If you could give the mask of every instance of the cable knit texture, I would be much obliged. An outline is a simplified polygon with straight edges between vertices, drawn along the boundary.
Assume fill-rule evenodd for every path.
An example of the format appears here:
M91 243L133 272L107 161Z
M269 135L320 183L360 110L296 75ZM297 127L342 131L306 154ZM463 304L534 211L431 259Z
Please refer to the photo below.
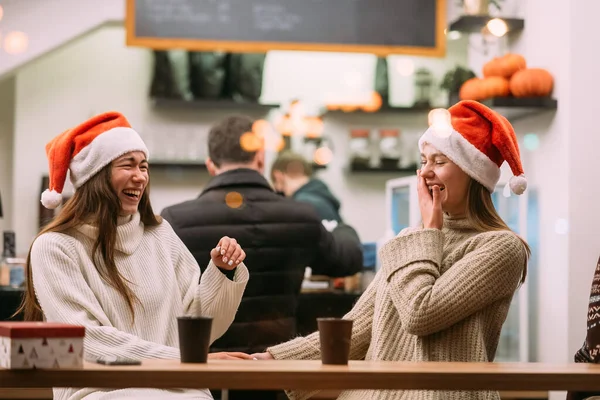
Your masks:
M92 361L107 355L135 359L179 359L177 316L196 314L213 317L211 343L226 331L234 318L249 276L246 266L239 264L232 282L211 262L202 276L197 262L166 221L155 227L145 227L138 213L130 217L120 218L116 243L115 262L121 275L128 281L138 300L134 303L135 319L131 314L124 298L101 278L92 260L92 248L98 233L96 226L84 225L65 233L46 233L37 238L32 246L31 261L34 287L46 320L86 326L84 342L85 360ZM54 399L150 399L155 398L212 399L208 390L177 390L129 389L119 390L88 388L55 388Z
M498 344L501 328L506 318L512 298L520 282L526 261L526 249L518 237L510 231L478 233L471 229L465 219L453 219L445 217L443 230L408 228L383 246L380 252L382 267L371 284L345 318L354 320L350 356L351 360L396 361L456 361L482 362L493 361ZM347 400L377 400L408 399L412 400L499 399L498 392L442 391L396 391L355 390L343 392L338 399ZM277 359L320 359L320 345L318 331L306 337L302 337L267 349ZM317 392L292 391L287 393L292 400L300 400L308 398Z

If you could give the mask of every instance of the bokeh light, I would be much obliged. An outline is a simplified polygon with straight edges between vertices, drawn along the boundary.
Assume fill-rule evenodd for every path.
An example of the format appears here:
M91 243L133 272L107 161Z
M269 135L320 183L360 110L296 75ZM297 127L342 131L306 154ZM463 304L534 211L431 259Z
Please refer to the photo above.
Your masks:
M461 38L462 36L460 32L458 31L450 31L447 35L448 39L451 40L457 40Z
M448 110L442 108L438 108L430 111L428 115L428 122L429 126L435 125L446 124L451 124L451 116Z
M270 135L266 138L265 143L265 147L267 151L279 152L283 150L285 146L285 141L282 136L276 135Z
M226 194L225 198L225 202L228 207L236 209L242 206L243 204L243 197L240 193L236 192L230 192Z
M493 35L497 37L501 37L505 35L508 31L508 27L506 23L503 19L498 18L494 18L489 21L488 22L486 26L490 33Z
M261 119L262 120L256 120L253 124L252 128L252 132L256 134L258 137L263 138L268 134L269 130L271 130L271 126L269 122Z
M400 59L395 62L395 66L396 72L400 75L405 77L410 76L414 74L415 68L414 62L410 59L403 58L405 59Z
M17 54L22 53L26 51L28 46L28 36L24 32L16 31L12 31L5 35L4 42L4 51L9 54Z
M314 153L314 162L319 165L323 166L328 164L332 160L333 156L333 153L329 147L319 147Z
M290 136L291 136L293 131L293 127L291 119L289 116L285 115L286 116L281 116L277 122L276 123L276 128L279 133L283 135Z
M259 136L253 132L245 132L240 138L240 145L242 149L247 152L255 152L261 149L263 144L263 140Z
M306 132L306 136L312 138L320 137L324 131L324 125L323 120L319 117L308 117L305 122Z
M381 96L378 92L374 91L373 90L370 97L369 102L362 107L363 111L368 112L374 112L378 111L381 107L383 103L382 97Z
M433 133L439 137L446 138L450 136L452 132L451 116L448 110L441 108L430 110L428 117L428 122L430 127L433 131Z
M540 142L539 137L537 134L533 133L529 133L525 135L524 134L523 142L524 148L529 151L534 151L538 149Z

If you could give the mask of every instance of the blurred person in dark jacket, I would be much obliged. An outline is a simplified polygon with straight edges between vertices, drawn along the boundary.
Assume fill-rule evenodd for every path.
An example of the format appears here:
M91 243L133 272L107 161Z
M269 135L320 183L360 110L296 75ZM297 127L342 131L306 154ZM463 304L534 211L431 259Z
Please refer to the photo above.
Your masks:
M269 346L288 340L296 336L296 310L305 268L311 266L313 274L334 277L350 276L360 271L363 265L362 248L358 235L350 226L339 224L331 233L325 228L313 206L283 197L275 192L264 176L264 145L253 151L242 146L253 130L254 120L244 116L230 116L213 126L208 137L209 159L205 162L212 177L197 198L164 209L162 214L198 261L208 258L212 238L220 238L225 234L236 239L246 252L246 265L250 266L250 279L233 323L227 332L213 344L210 351L240 351L250 354L263 351ZM230 391L230 399L273 399L276 392Z
M313 177L312 165L301 155L290 151L285 151L280 154L273 164L271 170L271 177L275 190L297 201L308 203L315 207L316 210L322 220L330 221L343 222L339 212L340 208L340 202L333 194L324 182L319 179Z

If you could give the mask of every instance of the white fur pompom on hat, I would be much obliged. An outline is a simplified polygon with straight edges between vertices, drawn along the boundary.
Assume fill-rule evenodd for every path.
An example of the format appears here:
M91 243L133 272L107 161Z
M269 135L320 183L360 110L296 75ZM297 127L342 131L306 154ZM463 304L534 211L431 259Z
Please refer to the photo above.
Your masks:
M525 191L527 188L527 180L524 175L521 175L517 176L512 176L509 181L509 184L510 188L514 194L518 195L522 195Z
M43 206L49 209L54 209L58 207L62 202L62 195L54 190L52 190L46 189L42 194L41 198L41 202Z

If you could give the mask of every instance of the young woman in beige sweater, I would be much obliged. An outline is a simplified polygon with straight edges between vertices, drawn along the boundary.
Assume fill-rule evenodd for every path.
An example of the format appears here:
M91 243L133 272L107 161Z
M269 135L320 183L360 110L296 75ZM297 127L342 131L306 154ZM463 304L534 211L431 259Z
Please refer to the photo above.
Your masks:
M526 188L515 134L509 122L503 117L478 102L463 101L447 110L435 110L431 126L420 139L421 168L418 172L418 192L422 221L422 227L406 229L380 249L382 268L353 308L345 317L354 320L350 356L352 360L421 361L493 361L504 322L514 293L525 278L529 250L527 244L510 230L494 209L491 196L500 177L500 166L506 160L515 174L510 183L512 191L520 195ZM350 400L377 399L443 400L452 399L500 399L497 392L356 390L343 392L338 399ZM267 353L252 355L259 359L320 359L319 336L317 332L267 349ZM307 399L316 392L287 392L291 400Z
M178 359L180 355L178 340L177 317L194 313L213 317L211 342L222 336L233 320L249 277L248 271L243 262L245 253L233 238L223 237L214 247L207 269L201 274L197 262L167 222L154 214L150 203L148 189L149 176L148 151L143 141L120 113L111 112L96 116L56 137L46 148L50 166L50 188L42 196L43 205L52 209L60 204L67 171L76 190L53 221L44 228L33 244L28 258L27 289L22 308L26 319L74 324L85 326L84 357L89 361L105 358L144 359ZM58 400L101 399L213 399L208 390L103 389L93 388L54 388L54 398ZM209 358L249 358L249 356L235 353L210 354Z

